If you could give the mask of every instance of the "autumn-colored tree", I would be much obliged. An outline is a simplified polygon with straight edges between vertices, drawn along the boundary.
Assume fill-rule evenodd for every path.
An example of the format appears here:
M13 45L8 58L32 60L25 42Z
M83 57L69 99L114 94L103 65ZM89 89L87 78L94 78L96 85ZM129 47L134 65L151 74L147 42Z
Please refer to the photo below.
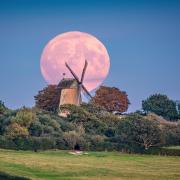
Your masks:
M56 112L58 108L60 96L60 91L57 86L58 85L48 85L47 87L40 91L38 93L35 97L35 101L36 107L37 107L43 110L54 112Z
M103 107L108 111L112 112L114 111L123 112L127 111L128 107L129 103L130 105L126 92L122 91L121 92L118 88L112 87L100 86L100 88L96 91L95 95L92 99L91 101L95 104Z

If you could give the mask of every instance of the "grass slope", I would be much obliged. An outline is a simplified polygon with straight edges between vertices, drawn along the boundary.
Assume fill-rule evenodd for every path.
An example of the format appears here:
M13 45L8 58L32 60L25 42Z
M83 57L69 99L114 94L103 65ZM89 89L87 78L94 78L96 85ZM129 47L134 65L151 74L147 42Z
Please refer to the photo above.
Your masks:
M76 180L81 179L90 180L110 180L125 180L129 179L138 180L162 180L171 180L180 179L180 157L172 157L145 155L135 155L123 154L115 152L90 152L86 155L72 155L65 151L49 151L34 153L36 152L24 151L20 151L4 150L0 149L0 172L4 172L13 176L20 176L27 177L31 179L56 180L68 180L72 179Z

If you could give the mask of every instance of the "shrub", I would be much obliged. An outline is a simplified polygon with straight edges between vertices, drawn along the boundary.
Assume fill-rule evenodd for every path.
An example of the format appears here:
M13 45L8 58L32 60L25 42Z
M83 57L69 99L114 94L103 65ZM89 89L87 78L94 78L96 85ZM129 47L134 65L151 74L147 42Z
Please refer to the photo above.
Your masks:
M29 133L27 128L25 127L20 126L18 123L12 122L14 123L12 123L8 126L7 126L6 130L6 134L9 138L13 138L19 136L27 136Z
M171 156L180 156L180 149L173 148L163 147L153 147L149 149L148 150L143 152L143 153L148 154L160 155Z
M177 124L167 124L163 126L163 131L165 138L165 145L169 146L170 145L180 145L180 122Z
M97 151L102 150L100 151L104 150L102 145L103 145L105 138L104 136L98 135L91 135L93 136L89 136L90 148L89 146L90 150L94 150Z
M46 150L55 148L56 143L54 139L50 137L32 137L31 136L30 141L32 148L35 152L39 150Z
M78 144L80 137L80 135L75 131L68 131L70 132L65 132L63 136L64 139L70 149L74 149L75 145Z
M152 146L159 146L164 143L163 135L161 131L156 122L152 121L150 121L140 116L137 116L136 114L129 117L128 117L121 121L119 121L119 123L117 131L118 138L120 143L126 143L132 147L133 147L136 149L137 147L141 147L147 149Z
M36 113L32 111L34 110L27 108L23 108L21 109L17 112L17 113L15 117L13 117L11 121L14 123L16 123L23 127L27 127L28 128L32 122L36 120Z
M17 147L15 143L14 143L12 139L10 139L5 136L0 136L0 148L11 149L17 149Z
M38 121L36 121L32 123L29 128L29 132L31 136L41 136L43 132L43 128L42 124Z

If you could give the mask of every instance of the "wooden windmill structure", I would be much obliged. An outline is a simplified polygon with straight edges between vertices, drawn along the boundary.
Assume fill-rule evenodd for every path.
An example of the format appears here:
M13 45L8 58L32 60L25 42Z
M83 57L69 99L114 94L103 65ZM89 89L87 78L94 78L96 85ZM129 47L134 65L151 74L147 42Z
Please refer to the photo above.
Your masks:
M92 98L91 94L89 92L83 84L83 79L84 81L85 74L88 64L88 63L85 59L85 63L82 72L80 80L78 77L68 64L69 63L65 63L65 64L67 68L70 72L74 78L63 78L60 82L58 86L61 92L60 99L59 108L61 105L68 104L80 105L82 101L81 92L85 92L88 97L91 98Z

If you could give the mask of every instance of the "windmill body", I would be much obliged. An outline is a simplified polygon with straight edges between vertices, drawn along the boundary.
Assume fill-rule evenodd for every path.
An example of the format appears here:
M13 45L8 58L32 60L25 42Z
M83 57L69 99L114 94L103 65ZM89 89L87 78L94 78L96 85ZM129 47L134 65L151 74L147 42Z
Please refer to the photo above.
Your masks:
M81 102L81 98L79 98L79 88L78 84L76 80L71 78L63 78L60 82L58 86L58 89L59 87L61 93L60 98L60 102L59 104L60 106L66 104L70 104L79 105Z
M83 82L85 74L86 69L88 64L86 60L85 63L82 73L80 81L78 77L66 62L65 64L66 66L70 72L73 76L75 78L63 78L60 82L58 86L58 89L59 87L61 94L60 96L59 111L60 109L59 114L61 116L66 116L67 114L66 112L64 113L61 112L60 106L65 104L69 104L80 105L82 101L81 94L82 90L84 92L91 98L91 96L90 94L83 84Z

